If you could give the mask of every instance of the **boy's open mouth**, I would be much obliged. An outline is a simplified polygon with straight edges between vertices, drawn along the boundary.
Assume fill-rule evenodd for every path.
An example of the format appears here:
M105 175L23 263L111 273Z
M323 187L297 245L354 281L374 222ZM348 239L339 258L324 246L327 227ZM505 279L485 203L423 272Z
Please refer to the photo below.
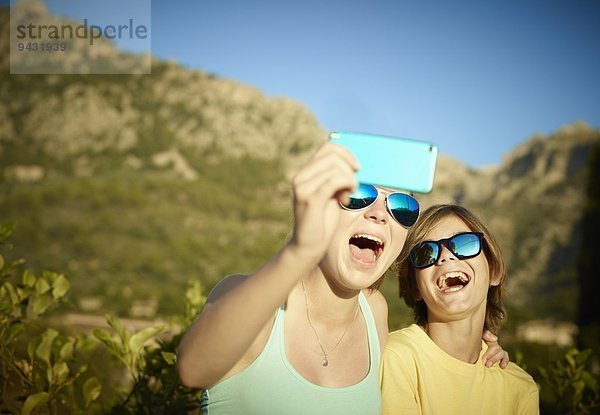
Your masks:
M374 264L381 255L384 249L384 242L379 238L375 236L366 234L356 234L349 239L349 247L353 257L361 262L368 264Z
M466 286L470 281L470 277L464 273L459 271L454 271L445 274L441 276L437 279L436 283L439 289L445 293L455 292L460 290Z

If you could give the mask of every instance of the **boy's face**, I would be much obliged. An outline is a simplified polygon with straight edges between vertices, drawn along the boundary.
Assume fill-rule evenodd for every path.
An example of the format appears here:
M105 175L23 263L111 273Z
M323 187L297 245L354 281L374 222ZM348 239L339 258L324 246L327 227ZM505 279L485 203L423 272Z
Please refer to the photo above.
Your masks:
M487 298L487 294L490 284L489 267L487 259L483 251L475 257L462 260L458 259L444 246L436 263L429 267L415 270L416 281L420 295L427 305L429 322L443 322L461 320L467 318L477 319L476 324L481 320L482 326L485 319L485 313ZM459 233L472 231L459 217L452 215L444 218L426 234L425 240L435 241L453 236Z

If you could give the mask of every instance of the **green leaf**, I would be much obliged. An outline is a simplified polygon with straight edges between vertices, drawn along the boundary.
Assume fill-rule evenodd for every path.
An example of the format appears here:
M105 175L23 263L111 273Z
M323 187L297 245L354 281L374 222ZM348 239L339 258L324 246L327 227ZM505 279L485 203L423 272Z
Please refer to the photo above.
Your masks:
M85 403L85 407L88 408L90 404L98 398L101 393L102 387L100 383L96 377L90 377L84 384L83 388L83 392Z
M41 277L44 279L52 286L53 283L57 278L60 274L57 273L53 271L44 270L42 273Z
M161 352L163 358L165 362L169 365L173 365L175 364L177 360L177 356L175 353L169 352Z
M20 266L25 264L25 260L23 259L19 259L12 261L8 266L5 264L3 271L6 273L11 271L15 269Z
M67 379L69 374L69 369L67 364L63 361L56 363L53 368L54 376L53 380L55 384L60 385L64 383Z
M128 332L125 329L120 320L108 314L105 315L106 320L111 327L117 332L122 341L124 345L128 345L130 336Z
M23 283L26 287L33 288L36 282L36 276L30 270L26 269L23 273L22 278Z
M79 368L78 367L77 374L80 375L86 372L88 368L88 364L87 363L83 363Z
M60 274L57 278L52 285L52 294L55 300L57 300L65 296L68 292L70 288L70 283L68 279L65 275Z
M8 334L6 339L9 343L15 339L23 332L25 328L25 324L19 321L17 321L12 323L8 331Z
M46 392L39 392L28 397L25 402L22 409L22 415L28 415L37 407L48 402L50 395Z
M94 336L104 343L106 343L106 341L111 339L111 336L105 330L99 329L94 329L93 332Z
M132 336L129 342L129 347L133 355L136 356L139 352L145 342L149 339L154 336L162 330L165 326L158 326L154 327L149 327L139 331Z
M8 238L11 235L13 230L15 226L15 222L7 222L9 223L0 224L0 243L4 243L4 240Z
M35 289L37 294L43 294L51 290L50 284L43 278L38 278L35 284Z
M192 280L188 282L188 288L185 294L186 300L185 309L185 313L184 317L187 322L190 323L192 322L201 310L205 303L206 298L203 294L202 286L200 282L196 280Z
M97 343L92 336L84 335L80 334L74 341L75 349L79 351L92 353L96 349Z
M5 263L4 259L2 255L0 255L0 268L1 270L4 266L4 262Z
M599 391L599 386L598 381L587 371L582 374L582 379L585 384L587 389L594 392L597 395Z
M74 347L74 342L72 341L67 341L61 348L59 355L62 360L69 360L73 357Z
M572 387L574 391L574 395L573 397L575 402L581 401L581 397L585 389L585 382L581 380L576 381L572 382Z
M566 359L568 363L571 368L575 368L576 367L576 363L574 358L573 357L573 353L569 352L569 353L565 355L565 359Z
M123 345L118 343L105 331L101 329L96 329L93 331L93 335L109 348L109 349L115 356L124 361L124 357L125 353Z
M40 315L46 312L46 311L54 301L51 295L47 294L44 294L34 299L33 306L33 311L36 315Z
M35 355L35 352L42 340L42 338L40 337L33 337L28 344L28 349L27 349L30 359L33 360Z
M20 303L20 299L14 287L10 282L6 282L3 287L5 288L9 295L11 299L11 303L14 307Z
M50 358L52 349L52 345L59 333L55 330L50 328L42 335L42 339L36 350L36 355L43 361L50 366Z
M23 304L23 300L27 298L29 296L22 287L21 287L17 285L16 290L17 297L20 299L20 303Z
M49 365L46 370L46 378L49 386L54 384L54 371L53 366Z

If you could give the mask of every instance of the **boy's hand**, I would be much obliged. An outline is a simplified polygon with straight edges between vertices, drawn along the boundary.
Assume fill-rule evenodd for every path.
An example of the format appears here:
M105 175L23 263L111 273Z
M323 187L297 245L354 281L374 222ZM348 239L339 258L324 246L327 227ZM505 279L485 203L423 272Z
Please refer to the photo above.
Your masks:
M486 367L490 367L499 362L499 366L503 369L507 366L510 360L509 354L504 350L498 342L498 337L488 330L485 330L482 337L485 342L488 346L488 350L486 352L483 357L483 362Z

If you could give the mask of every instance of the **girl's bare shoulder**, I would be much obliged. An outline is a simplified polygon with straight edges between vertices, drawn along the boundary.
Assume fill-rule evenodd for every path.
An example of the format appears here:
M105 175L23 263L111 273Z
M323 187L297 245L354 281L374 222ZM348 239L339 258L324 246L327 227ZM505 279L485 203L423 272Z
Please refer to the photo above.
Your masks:
M214 302L233 289L238 286L248 278L248 275L235 274L226 277L219 281L213 288L209 294L206 302L209 303Z

